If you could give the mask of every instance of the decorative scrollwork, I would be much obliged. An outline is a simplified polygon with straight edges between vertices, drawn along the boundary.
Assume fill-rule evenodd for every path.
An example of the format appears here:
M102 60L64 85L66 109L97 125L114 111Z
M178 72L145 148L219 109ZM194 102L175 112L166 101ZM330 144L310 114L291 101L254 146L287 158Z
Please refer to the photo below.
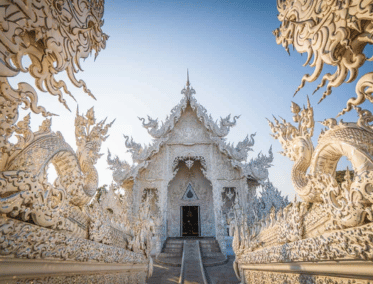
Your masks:
M328 73L323 76L321 82L317 87L315 92L327 84L326 90L323 94L321 101L331 94L333 88L337 87L344 83L351 83L357 78L359 69L367 61L371 61L364 53L365 47L369 44L373 44L372 36L373 28L373 15L370 2L361 0L345 1L334 0L330 1L316 0L297 1L283 0L277 0L277 8L279 12L278 18L281 22L281 26L274 31L277 44L281 44L289 53L289 45L293 45L297 52L308 54L305 64L315 68L312 74L304 74L296 93L308 82L312 82L319 78L325 64L333 66L337 69L334 74ZM349 99L346 106L339 114L340 116L354 107L361 104L367 99L373 103L372 89L373 71L362 76L357 83L356 88L357 98Z
M67 203L67 198L65 189L58 181L53 185L49 184L46 180L45 174L37 177L28 172L20 171L17 172L11 171L0 173L0 212L7 214L12 217L21 216L22 220L27 221L31 217L34 223L44 227L59 228L63 227L64 220L62 212Z

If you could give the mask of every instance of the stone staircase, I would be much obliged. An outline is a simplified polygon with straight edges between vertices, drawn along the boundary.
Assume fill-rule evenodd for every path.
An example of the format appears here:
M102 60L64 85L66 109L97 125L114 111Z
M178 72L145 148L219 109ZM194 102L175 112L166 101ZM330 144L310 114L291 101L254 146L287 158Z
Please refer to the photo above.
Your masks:
M175 238L168 238L165 243L162 253L164 256L173 257L177 257L177 256L181 257L182 256L183 248L183 239Z
M165 243L163 247L162 252L156 257L155 262L172 266L181 266L182 257L183 249L183 244L184 240L180 238L168 238Z
M213 257L222 255L219 245L218 241L214 238L205 238L200 240L200 245L201 249L202 257Z
M208 267L209 266L215 266L224 264L229 260L226 256L222 254L218 241L214 238L205 238L200 240L200 245L202 258L204 266Z
M183 246L184 240L189 238L168 238L165 243L163 247L162 252L156 257L155 262L172 266L181 266L183 250ZM193 239L199 240L199 241L203 263L206 266L211 266L220 265L226 263L228 259L222 254L219 245L218 241L212 237L206 238L190 238Z

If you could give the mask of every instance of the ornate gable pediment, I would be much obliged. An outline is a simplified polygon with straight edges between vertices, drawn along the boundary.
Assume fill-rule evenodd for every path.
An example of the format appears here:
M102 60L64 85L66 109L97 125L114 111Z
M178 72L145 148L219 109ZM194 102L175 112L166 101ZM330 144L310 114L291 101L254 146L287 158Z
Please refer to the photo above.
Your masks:
M191 201L197 200L199 199L195 192L193 187L191 183L188 183L187 188L182 198L182 200Z
M227 136L231 128L236 125L237 119L241 116L234 116L231 121L231 115L229 115L225 118L221 118L219 123L213 120L211 116L203 106L199 104L193 95L196 94L195 90L190 86L189 75L188 76L186 86L181 92L184 96L180 102L171 110L171 114L166 118L165 122L158 123L158 119L153 119L148 116L148 122L146 122L144 118L139 118L142 122L143 127L147 129L148 133L155 139L164 138L174 130L186 111L186 109L191 109L194 114L194 116L200 124L204 130L214 137L223 138Z
M199 143L211 143L212 141L209 136L209 134L205 126L199 121L195 111L193 111L191 107L187 107L181 116L178 122L175 126L170 133L170 138L167 143L178 143L182 144Z

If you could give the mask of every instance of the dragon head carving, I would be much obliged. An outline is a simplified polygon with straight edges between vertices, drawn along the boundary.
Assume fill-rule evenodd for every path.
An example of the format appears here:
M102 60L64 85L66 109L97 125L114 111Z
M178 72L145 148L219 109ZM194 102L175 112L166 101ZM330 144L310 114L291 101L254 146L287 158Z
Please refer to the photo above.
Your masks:
M241 117L239 116L234 116L232 121L230 120L231 116L231 114L230 114L225 118L221 118L220 122L220 126L221 130L223 128L230 128L236 125L237 119Z
M144 128L149 129L149 128L152 129L157 129L158 127L158 119L152 119L148 114L147 118L148 116L148 121L150 122L146 123L145 124L145 119L139 117L139 120L142 121L142 124Z
M118 156L115 156L112 160L110 150L108 150L107 162L109 166L109 169L113 171L113 177L114 181L118 184L120 184L129 172L131 170L131 166L125 161L121 161Z
M76 143L78 147L77 151L77 155L81 166L84 171L84 167L90 167L96 164L97 161L103 154L99 152L102 144L107 138L108 129L111 127L115 120L110 123L105 125L106 119L97 123L96 124L94 113L94 109L92 108L87 111L86 115L79 115L78 110L76 115L75 122L75 129Z
M295 161L303 159L310 161L313 153L314 148L311 139L313 135L314 127L313 108L312 108L308 98L307 109L305 106L302 111L299 106L292 101L291 110L294 115L293 118L294 122L298 123L298 127L293 126L292 124L281 118L282 122L281 124L274 116L275 124L268 120L271 129L273 133L271 136L280 141L280 142L284 151L281 154L291 159L289 160Z
M248 135L247 135L244 140L239 142L235 148L238 151L252 150L251 148L254 144L254 135L255 137L256 133L253 134L251 134L250 137L250 139Z
M314 147L311 139L314 131L314 114L308 98L307 107L304 106L302 110L296 103L292 102L291 110L294 115L293 118L294 122L298 123L298 127L293 126L292 124L281 118L282 122L279 122L274 116L275 124L268 120L271 129L273 133L271 136L280 141L283 149L282 155L286 156L295 163L292 169L292 182L298 194L306 201L320 201L320 189L318 185L319 183L317 177L306 175L306 172L310 165L313 157Z
M325 64L335 66L336 70L334 74L327 73L323 77L315 92L327 84L326 89L320 101L330 95L333 87L337 87L345 82L350 83L357 78L359 68L368 60L369 60L363 52L367 44L372 44L373 18L372 5L370 1L358 0L347 1L331 0L327 1L319 0L277 0L277 6L279 13L278 18L281 22L281 26L273 32L276 37L277 44L281 44L289 53L289 44L293 46L298 53L308 53L307 59L304 65L309 65L315 69L312 75L304 74L296 93L308 82L312 82L319 78ZM358 105L364 102L366 98L373 102L372 91L372 81L373 73L368 73L359 80L356 87L358 97L349 100L345 109L339 113L343 114L351 109L353 105Z
M128 149L128 153L129 151L132 155L132 157L134 160L138 160L136 158L141 155L141 154L144 150L144 149L140 143L136 143L133 139L133 137L130 138L129 136L123 135L126 140L125 143L125 145Z
M268 156L267 156L260 152L257 157L258 158L252 159L251 160L249 164L248 163L249 169L247 174L254 177L255 178L260 181L267 179L269 174L268 169L272 166L273 158L274 158L272 150L272 146L271 146L268 153Z

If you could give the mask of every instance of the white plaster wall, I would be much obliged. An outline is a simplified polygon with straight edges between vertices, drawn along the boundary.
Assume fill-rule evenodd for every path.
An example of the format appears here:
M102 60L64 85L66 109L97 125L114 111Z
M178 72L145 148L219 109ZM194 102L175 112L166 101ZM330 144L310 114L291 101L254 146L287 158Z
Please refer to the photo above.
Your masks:
M174 179L169 183L168 190L168 213L167 211L168 227L167 229L169 237L181 237L180 222L181 222L180 209L181 206L200 206L200 218L201 236L215 236L215 226L214 209L212 191L212 187L210 183L203 175L200 169L200 163L196 162L190 170L186 167L184 162L179 162L179 170ZM181 200L187 188L189 182L191 183L198 198L198 200L189 201L185 200Z

